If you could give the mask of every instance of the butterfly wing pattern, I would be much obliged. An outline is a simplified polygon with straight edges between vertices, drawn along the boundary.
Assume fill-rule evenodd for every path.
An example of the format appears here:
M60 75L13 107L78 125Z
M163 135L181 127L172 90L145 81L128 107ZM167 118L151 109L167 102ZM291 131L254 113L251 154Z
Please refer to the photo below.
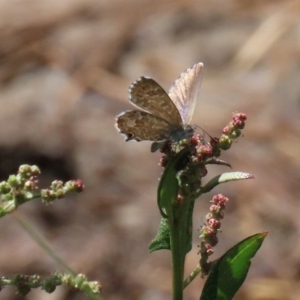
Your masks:
M141 77L139 80L132 84L129 90L129 101L138 108L149 112L150 113L167 121L171 124L176 124L181 127L183 126L181 116L176 106L171 100L169 96L165 91L157 82L150 78Z
M192 135L193 131L189 125L193 114L199 91L201 80L201 70L203 67L203 63L198 63L183 73L175 82L168 94L165 91L157 82L150 78L142 77L131 85L129 89L129 101L140 110L136 110L126 111L117 116L116 122L116 126L119 131L126 136L126 141L131 140L141 141L145 140L154 141L154 142L167 140L178 141Z
M126 136L126 141L132 140L141 141L147 141L145 140L154 141L159 141L164 140L169 138L172 132L170 125L167 121L163 119L144 111L136 110L132 111L126 111L118 116L116 125L120 132Z
M199 94L202 76L203 63L197 63L192 67L187 70L181 74L169 91L169 97L170 97L180 113L182 120L185 125L190 124L195 108L196 104Z

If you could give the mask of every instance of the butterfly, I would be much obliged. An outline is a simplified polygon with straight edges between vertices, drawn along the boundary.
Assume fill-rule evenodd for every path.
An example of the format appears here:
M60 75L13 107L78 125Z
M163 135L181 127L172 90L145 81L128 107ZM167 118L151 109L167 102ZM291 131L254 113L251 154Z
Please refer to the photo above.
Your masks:
M150 141L157 142L169 140L175 142L185 139L193 135L194 130L190 123L193 115L201 84L201 78L203 67L203 63L197 63L192 67L183 72L170 89L168 93L154 80L150 78L142 77L131 85L129 89L129 101L140 110L132 110L123 112L116 117L116 126L120 133L126 135L126 141L132 140L141 141ZM151 149L155 151L157 146L155 146Z

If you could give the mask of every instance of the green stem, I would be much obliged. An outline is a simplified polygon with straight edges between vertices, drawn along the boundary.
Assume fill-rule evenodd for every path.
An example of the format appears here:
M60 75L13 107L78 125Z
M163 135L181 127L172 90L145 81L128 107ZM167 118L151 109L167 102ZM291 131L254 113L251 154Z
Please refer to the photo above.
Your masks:
M42 237L42 236L34 227L31 223L24 215L19 212L15 212L13 216L25 230L44 250L51 258L64 268L67 272L73 276L76 276L76 274L59 256L55 253L46 239Z
M184 280L183 285L183 289L185 289L201 272L201 268L200 264L198 264L191 274Z
M183 285L184 265L185 255L183 255L181 241L181 231L178 223L176 227L175 222L170 220L170 237L172 257L173 285L173 300L182 300L183 298Z
M7 214L13 212L16 208L15 201L11 200L12 201L9 201L5 203L0 206L0 218L1 218Z
M191 211L193 211L194 201L193 199L186 197L185 201L182 202L180 208L175 212L174 210L169 219L170 239L172 255L173 281L173 300L183 300L183 288L185 257L191 246L191 230L190 225L192 228L192 215Z

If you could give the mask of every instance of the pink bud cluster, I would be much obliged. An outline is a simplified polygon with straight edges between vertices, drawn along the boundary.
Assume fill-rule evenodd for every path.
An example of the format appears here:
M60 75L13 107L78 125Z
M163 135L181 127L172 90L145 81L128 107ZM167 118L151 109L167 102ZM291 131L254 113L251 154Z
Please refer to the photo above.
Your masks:
M6 211L6 207L9 207L11 210L17 207L21 204L30 200L41 197L44 202L48 203L61 198L65 197L66 194L71 191L80 192L83 190L84 186L82 181L78 179L69 181L65 183L61 181L57 180L53 181L48 189L43 189L39 191L39 185L38 177L41 173L39 168L33 164L33 166L27 165L22 165L19 167L18 174L10 175L7 181L0 182L0 194L2 202L6 202L10 201L14 204L10 206L0 205L0 215L7 213L11 211Z
M190 147L191 151L190 160L188 167L190 180L192 176L198 178L198 181L207 174L207 170L205 165L205 161L210 158L214 156L214 152L212 147L209 143L205 141L203 135L199 134L196 134L188 139L182 140L177 144L173 144L169 141L165 143L165 144L160 150L163 155L160 160L160 165L165 168L170 158L174 156L182 149L186 147ZM183 172L183 176L188 175Z
M50 188L41 190L41 196L42 200L46 203L50 203L57 199L60 199L65 197L67 193L72 191L79 192L83 191L84 187L84 186L83 182L79 179L75 180L71 180L65 183L61 182L63 181L56 180L51 183Z
M2 181L0 184L0 193L3 201L18 200L21 202L32 199L34 194L38 188L38 176L41 172L37 166L24 165L20 165L17 175L10 175L7 181Z
M203 275L205 275L208 268L208 259L214 252L213 246L214 248L218 242L218 238L217 235L220 230L221 226L220 220L224 218L224 212L227 203L229 199L221 194L218 194L213 197L211 201L210 212L206 216L206 223L201 229L199 237L200 239L200 248L199 252L201 256L200 263Z
M247 119L246 115L243 113L239 113L237 112L233 114L232 120L227 126L223 128L223 133L219 140L219 145L220 149L224 150L228 150L230 147L233 141L237 139L241 134L241 130L244 128L246 119Z

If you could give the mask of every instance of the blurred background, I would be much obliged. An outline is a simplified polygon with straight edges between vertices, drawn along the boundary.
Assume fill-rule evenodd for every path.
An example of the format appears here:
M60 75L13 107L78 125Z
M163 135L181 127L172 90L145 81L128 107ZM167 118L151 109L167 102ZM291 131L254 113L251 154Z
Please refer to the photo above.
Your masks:
M194 222L194 247L187 257L186 274L190 273L198 261L198 228L203 224L212 196L219 192L230 198L214 259L239 241L258 232L268 230L269 234L253 261L248 277L235 299L254 300L299 299L300 289L300 184L300 1L218 0L207 1L109 0L0 0L0 179L4 180L23 163L36 164L42 169L41 187L46 187L54 179L83 179L86 189L82 194L67 197L47 207L37 200L22 206L18 211L27 217L50 243L54 249L76 272L86 274L90 280L101 281L104 299L171 299L171 264L169 252L165 251L149 254L148 247L157 230L160 218L156 202L156 191L161 170L158 165L160 153L150 154L150 142L125 142L114 126L115 116L124 110L132 108L128 102L127 87L140 76L151 76L167 90L182 71L200 61L205 65L201 90L193 121L214 136L220 136L223 127L228 124L234 111L245 112L248 118L242 137L221 157L232 165L234 171L244 171L253 174L256 179L229 183L219 187L197 201ZM0 235L0 275L11 276L17 273L46 275L62 268L49 258L21 227L12 215L1 218ZM50 296L39 290L30 293L26 299L86 299L83 295L62 286ZM205 281L199 277L185 290L185 299L197 299ZM0 294L1 299L20 299L13 288L7 287ZM210 166L206 180L229 169L221 166Z

